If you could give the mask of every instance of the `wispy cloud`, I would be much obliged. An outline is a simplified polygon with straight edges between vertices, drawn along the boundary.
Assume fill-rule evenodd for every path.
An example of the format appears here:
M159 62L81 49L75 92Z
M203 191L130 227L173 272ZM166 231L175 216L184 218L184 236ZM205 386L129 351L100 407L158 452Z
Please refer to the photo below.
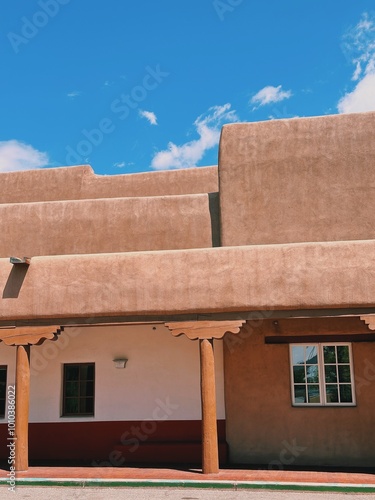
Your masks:
M206 114L202 114L195 120L194 125L199 136L199 138L195 140L187 142L179 146L170 141L168 148L155 154L152 160L151 167L156 170L175 169L194 167L203 157L206 151L216 146L219 142L221 126L225 123L239 121L235 111L231 109L231 104L228 103L221 106L214 106L210 108Z
M131 162L120 161L122 162L115 162L113 165L114 167L119 168L124 168L129 167L135 164Z
M37 150L30 145L14 140L10 140L8 141L0 141L0 172L18 171L23 170L35 169L45 167L49 164L49 160L48 156L45 152L41 152Z
M151 125L158 125L157 120L157 118L154 112L142 110L139 110L139 115L142 117L147 119Z
M67 97L71 98L72 99L73 99L81 95L82 93L81 91L75 90L73 91L72 91L68 93L67 92Z
M251 98L250 103L254 105L253 110L265 105L282 101L288 99L292 96L292 90L286 90L288 91L283 90L281 85L276 87L272 86L267 86L263 88L259 91Z
M342 46L345 54L354 66L352 80L357 82L353 90L345 94L340 100L337 107L340 113L348 113L375 110L375 16L364 13L359 22L355 27L350 29L344 36L343 42Z

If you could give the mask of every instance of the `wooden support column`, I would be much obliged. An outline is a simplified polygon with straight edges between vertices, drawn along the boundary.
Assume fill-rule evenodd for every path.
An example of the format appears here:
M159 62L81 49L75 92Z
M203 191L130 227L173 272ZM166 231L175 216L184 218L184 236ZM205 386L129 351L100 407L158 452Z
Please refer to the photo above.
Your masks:
M18 345L16 357L16 401L15 424L15 471L24 471L28 470L28 433L29 411L30 385L30 346Z
M15 471L24 471L28 470L28 436L30 393L30 345L40 345L46 340L56 340L63 328L58 326L47 326L42 327L28 327L0 328L0 340L9 346L16 346L16 366L15 389L16 393L15 402Z
M215 370L213 344L213 340L205 339L199 340L200 348L201 384L202 427L202 468L204 474L215 473L219 473L218 441L217 424L216 390L215 377Z
M215 370L213 339L222 339L226 332L237 334L246 320L236 320L234 321L202 321L174 323L166 323L165 325L172 333L175 337L185 334L189 339L194 340L199 339L200 353L201 381L202 432L202 472L205 474L214 474L219 472L219 463L217 421Z

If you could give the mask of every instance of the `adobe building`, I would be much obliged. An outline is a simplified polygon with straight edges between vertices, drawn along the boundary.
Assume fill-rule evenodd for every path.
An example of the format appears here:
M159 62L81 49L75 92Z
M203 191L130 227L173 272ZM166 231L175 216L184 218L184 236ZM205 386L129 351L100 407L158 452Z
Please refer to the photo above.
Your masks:
M82 460L96 466L142 463L202 463L204 472L217 472L219 464L258 464L272 469L287 466L329 466L374 467L375 460L375 113L355 114L224 125L221 136L218 167L98 177L88 165L0 174L0 413L1 459L8 459L8 405L15 385L16 470L26 470L30 461Z

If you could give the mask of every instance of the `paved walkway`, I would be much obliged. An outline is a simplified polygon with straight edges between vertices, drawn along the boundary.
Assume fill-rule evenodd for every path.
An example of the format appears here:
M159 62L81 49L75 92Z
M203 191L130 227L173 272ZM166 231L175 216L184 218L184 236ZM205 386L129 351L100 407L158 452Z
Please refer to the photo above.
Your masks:
M70 486L74 485L91 486L170 486L209 488L254 488L289 489L327 491L367 491L375 493L375 470L363 472L294 471L286 470L246 469L221 469L218 474L202 474L201 469L188 469L183 467L161 468L121 467L117 468L109 467L71 467L31 466L27 472L17 472L16 477L16 484L55 485ZM0 484L4 485L9 477L8 469L4 466L0 470Z

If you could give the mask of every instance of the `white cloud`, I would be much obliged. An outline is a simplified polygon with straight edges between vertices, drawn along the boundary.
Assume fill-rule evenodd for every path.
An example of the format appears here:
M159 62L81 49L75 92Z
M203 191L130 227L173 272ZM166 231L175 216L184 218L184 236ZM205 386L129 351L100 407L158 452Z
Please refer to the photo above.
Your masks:
M175 169L194 167L203 157L206 151L214 147L219 143L221 126L225 123L239 121L235 111L230 109L231 105L229 103L222 106L212 106L205 115L201 115L195 120L194 125L200 138L178 146L172 142L168 143L168 148L155 154L152 160L151 167L156 170Z
M357 25L349 31L344 37L343 50L346 55L355 68L351 79L357 83L353 90L345 94L340 100L337 106L339 113L349 113L375 110L375 17L365 13Z
M31 146L15 140L11 140L7 141L0 141L0 172L4 172L26 170L41 168L47 166L49 163L48 155L35 149Z
M74 99L75 98L81 95L82 93L81 91L75 90L73 91L72 91L68 93L67 92L67 97Z
M120 162L115 162L113 165L114 167L119 168L124 168L129 167L135 164L132 162L128 162L122 161Z
M340 100L338 104L338 109L339 113L348 113L363 112L375 110L375 71L374 73L366 74L358 83L353 91L348 93L342 98Z
M158 125L157 120L157 118L154 112L149 111L139 110L139 115L147 119L151 125Z
M291 97L293 93L289 90L287 91L283 90L281 85L276 87L272 86L267 86L260 90L251 98L250 103L255 105L253 110L265 105L282 101Z

